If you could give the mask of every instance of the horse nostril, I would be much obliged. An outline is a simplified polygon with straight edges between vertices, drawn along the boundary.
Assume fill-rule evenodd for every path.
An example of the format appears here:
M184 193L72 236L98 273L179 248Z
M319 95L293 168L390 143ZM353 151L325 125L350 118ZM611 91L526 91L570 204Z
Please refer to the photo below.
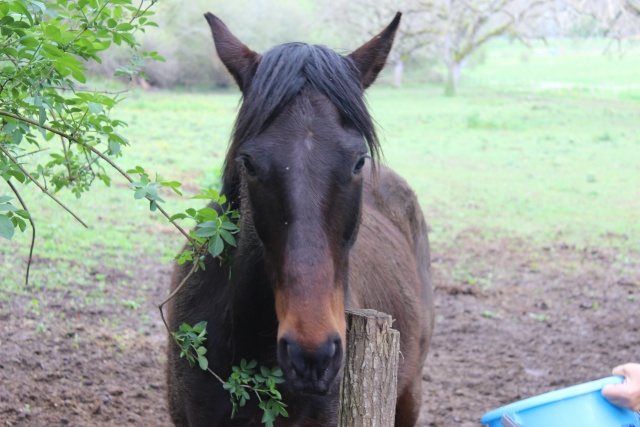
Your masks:
M305 349L290 337L284 336L279 340L278 347L278 357L280 365L284 372L287 379L294 381L291 385L295 385L297 380L302 387L309 387L313 388L324 389L333 381L340 369L342 361L342 342L339 336L329 338L319 346L313 349Z
M336 337L331 344L329 355L330 358L334 358L339 350L342 351L342 348L341 337Z
M336 352L336 343L334 342L332 343L331 344L329 350L329 358L333 358Z
M285 341L284 346L285 349L286 347L286 353L289 359L291 360L294 356L292 353L296 353L292 351L292 347L289 343Z

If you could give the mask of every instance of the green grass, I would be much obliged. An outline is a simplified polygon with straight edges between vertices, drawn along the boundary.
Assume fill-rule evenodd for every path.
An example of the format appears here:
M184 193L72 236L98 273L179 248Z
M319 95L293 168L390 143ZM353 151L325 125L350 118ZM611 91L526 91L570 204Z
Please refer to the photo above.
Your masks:
M408 85L399 90L380 85L369 90L368 99L374 117L380 126L386 163L405 176L415 190L431 224L434 244L446 243L456 233L473 227L491 238L510 235L543 244L554 242L640 248L640 81L636 80L640 66L640 55L628 55L622 58L602 56L599 49L565 47L556 55L498 43L487 48L483 62L465 71L458 97L443 98L441 86L420 84ZM64 193L59 196L91 226L86 230L30 185L23 193L38 225L37 261L32 273L35 286L73 288L79 297L95 298L82 292L83 284L96 278L90 272L102 265L124 273L119 281L124 286L152 286L132 279L142 262L167 263L184 242L159 214L149 212L147 203L135 200L125 181L114 175L111 189L97 183L95 190L78 200ZM124 168L140 165L169 179L183 182L186 195L196 194L203 183L213 181L223 159L239 98L237 91L198 93L176 92L131 92L118 109L117 116L130 124L125 134L131 143L120 160ZM24 293L21 283L28 247L28 233L0 243L1 286L4 291ZM167 210L173 214L199 202L165 193Z
M541 242L562 241L567 243L640 247L640 79L640 43L626 45L623 54L602 55L606 45L601 41L557 41L549 47L536 43L532 49L500 40L485 48L464 72L458 97L443 98L441 86L409 85L398 91L387 87L375 87L369 94L369 102L386 138L384 150L389 165L402 173L414 187L431 221L433 241L446 241L452 232L475 226L489 236L510 235Z
M614 234L627 235L630 242L639 243L640 229L637 219L640 208L640 102L589 97L571 98L535 96L474 90L453 98L442 98L440 88L408 87L400 91L380 87L369 95L370 103L386 137L384 150L388 164L403 174L413 186L430 218L434 240L447 239L447 233L469 227L543 241L560 240L580 243L602 244L603 236Z

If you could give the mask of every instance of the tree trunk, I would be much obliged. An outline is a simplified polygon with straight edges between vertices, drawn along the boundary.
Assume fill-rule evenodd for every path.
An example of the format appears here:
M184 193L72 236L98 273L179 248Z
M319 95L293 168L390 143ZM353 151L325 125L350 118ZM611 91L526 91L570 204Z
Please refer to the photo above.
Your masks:
M404 62L399 59L394 61L393 84L394 87L399 88L402 86L403 75L404 71Z
M343 376L341 386L341 395L339 413L339 427L393 427L395 422L395 410L397 391L397 369L400 341L400 333L391 328L392 321L391 316L372 310L347 310L347 338Z
M464 60L460 61L454 61L447 63L447 67L448 71L445 89L445 96L453 96L456 94L458 86L460 75L464 64Z

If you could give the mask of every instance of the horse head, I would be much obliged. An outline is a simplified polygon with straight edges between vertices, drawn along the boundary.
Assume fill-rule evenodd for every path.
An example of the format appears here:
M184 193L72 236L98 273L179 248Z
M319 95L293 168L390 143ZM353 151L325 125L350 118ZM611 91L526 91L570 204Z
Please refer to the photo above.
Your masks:
M238 244L252 244L260 247L275 299L275 311L278 319L277 350L279 362L291 387L300 391L318 394L327 393L339 375L343 357L346 327L344 313L348 287L349 252L355 241L361 217L363 178L366 159L371 155L375 161L379 146L374 127L363 99L363 91L373 82L384 65L400 20L400 14L379 34L349 55L342 56L325 47L294 43L280 45L262 54L252 51L233 35L221 20L207 12L206 18L211 28L218 55L240 87L243 98L225 164L224 191L229 199L238 203L242 214L242 233Z

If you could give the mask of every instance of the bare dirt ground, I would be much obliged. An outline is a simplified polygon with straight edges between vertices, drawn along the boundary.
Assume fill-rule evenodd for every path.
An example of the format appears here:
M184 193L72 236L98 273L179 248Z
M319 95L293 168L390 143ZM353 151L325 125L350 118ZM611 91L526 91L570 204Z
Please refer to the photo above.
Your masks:
M614 364L640 360L640 253L597 247L582 249L560 243L546 246L510 239L488 241L472 230L461 234L450 243L433 250L437 325L432 346L424 371L424 400L419 427L479 426L481 414L498 406L547 391L607 376ZM46 327L42 326L45 308L35 308L28 297L10 296L10 303L0 306L0 426L170 426L165 406L163 369L166 334L154 305L165 295L170 266L152 269L156 261L142 258L134 275L159 284L152 289L109 286L107 298L114 301L147 300L134 310L130 304L79 304L59 291L39 291L38 299L47 302ZM96 271L107 285L116 279L118 271ZM624 236L611 236L611 247L619 247Z

